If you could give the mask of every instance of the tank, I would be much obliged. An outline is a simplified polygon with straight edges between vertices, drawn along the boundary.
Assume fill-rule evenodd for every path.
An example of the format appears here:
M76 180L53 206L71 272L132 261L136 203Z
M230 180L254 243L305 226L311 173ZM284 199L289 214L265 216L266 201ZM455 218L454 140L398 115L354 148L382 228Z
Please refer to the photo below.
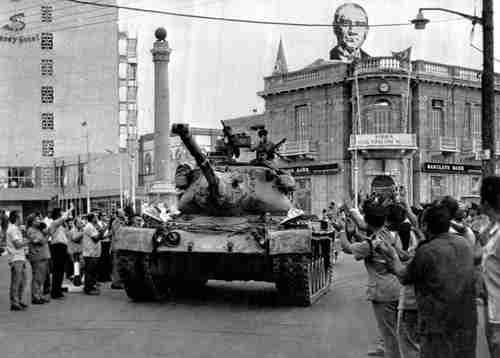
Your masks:
M239 162L240 148L251 148L250 136L243 133L233 134L231 128L224 126L224 137L217 141L215 153L204 153L191 135L187 124L173 124L172 133L179 136L196 163L194 168L186 164L179 165L176 170L175 181L179 193L177 211L166 215L166 219L160 220L156 215L144 215L147 228L123 226L119 228L113 245L118 257L118 269L127 294L134 301L159 300L175 296L175 291L198 290L210 280L266 281L275 283L280 303L302 306L308 306L329 290L333 275L333 252L332 233L314 229L316 225L298 209L294 208L291 199L295 186L293 177L273 165L269 158L276 153L281 142L276 145L271 142L256 148L256 159L249 162Z

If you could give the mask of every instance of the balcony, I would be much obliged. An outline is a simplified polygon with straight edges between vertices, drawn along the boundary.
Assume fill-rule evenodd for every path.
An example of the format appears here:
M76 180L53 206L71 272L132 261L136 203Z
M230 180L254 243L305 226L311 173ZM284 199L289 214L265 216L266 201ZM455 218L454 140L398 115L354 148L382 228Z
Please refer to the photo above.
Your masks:
M406 74L409 70L408 64L403 62L396 58L392 57L373 57L368 59L361 61L357 64L354 70L350 75L354 75L356 71L358 75L365 74L386 73L401 73Z
M399 133L379 133L377 134L359 134L350 136L350 141L349 150L417 150L417 142L415 134Z
M448 137L440 136L435 138L431 138L430 149L435 151L444 152L450 152L450 153L459 151L458 140L458 138L452 137Z
M283 157L301 157L309 159L315 159L317 155L317 143L309 140L300 140L298 141L288 141L284 143L279 152Z
M465 154L469 153L474 154L480 152L482 149L482 140L479 138L463 138L462 143L461 151Z

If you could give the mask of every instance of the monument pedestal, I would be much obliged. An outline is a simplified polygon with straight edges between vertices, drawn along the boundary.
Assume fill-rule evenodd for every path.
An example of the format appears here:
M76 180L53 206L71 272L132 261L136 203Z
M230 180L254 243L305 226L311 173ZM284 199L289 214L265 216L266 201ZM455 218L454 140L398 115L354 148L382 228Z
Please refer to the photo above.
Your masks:
M163 203L166 208L177 208L178 193L173 184L165 181L157 181L152 184L150 191L148 193L149 203Z

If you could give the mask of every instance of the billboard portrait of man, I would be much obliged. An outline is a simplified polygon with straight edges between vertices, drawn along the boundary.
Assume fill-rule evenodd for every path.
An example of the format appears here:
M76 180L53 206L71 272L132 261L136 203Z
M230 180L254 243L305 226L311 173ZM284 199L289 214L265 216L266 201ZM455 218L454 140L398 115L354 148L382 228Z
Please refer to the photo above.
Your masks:
M362 50L361 47L366 39L368 31L368 17L366 12L360 5L353 3L345 3L337 8L334 15L333 26L333 31L338 43L330 52L330 60L352 61L359 59L365 59L370 57L367 53Z

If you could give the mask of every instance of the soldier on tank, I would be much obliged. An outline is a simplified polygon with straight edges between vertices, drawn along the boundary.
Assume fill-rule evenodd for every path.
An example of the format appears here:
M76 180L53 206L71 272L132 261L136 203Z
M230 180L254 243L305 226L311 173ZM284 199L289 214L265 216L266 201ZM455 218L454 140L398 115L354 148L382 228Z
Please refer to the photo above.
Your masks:
M268 140L268 131L265 129L260 129L258 132L259 139L259 143L255 146L250 149L256 152L256 157L257 161L269 161L274 159L276 151L276 146L272 141Z

